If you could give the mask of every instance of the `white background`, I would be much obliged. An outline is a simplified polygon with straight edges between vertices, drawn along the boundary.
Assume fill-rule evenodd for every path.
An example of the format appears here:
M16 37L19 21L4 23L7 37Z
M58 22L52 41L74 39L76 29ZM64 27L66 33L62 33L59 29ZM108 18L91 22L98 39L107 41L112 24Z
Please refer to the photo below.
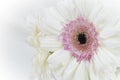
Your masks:
M30 77L32 73L32 60L33 56L36 52L35 53L35 49L28 45L27 41L26 41L29 34L29 29L27 28L25 28L26 22L26 17L36 15L34 14L38 14L38 12L46 7L52 6L51 5L56 3L59 0L0 0L0 80L30 80ZM118 6L120 3L120 1L114 0L112 1L108 0L104 0L104 4L108 4L105 6L109 7L109 9L116 11L117 15L118 14L120 7Z

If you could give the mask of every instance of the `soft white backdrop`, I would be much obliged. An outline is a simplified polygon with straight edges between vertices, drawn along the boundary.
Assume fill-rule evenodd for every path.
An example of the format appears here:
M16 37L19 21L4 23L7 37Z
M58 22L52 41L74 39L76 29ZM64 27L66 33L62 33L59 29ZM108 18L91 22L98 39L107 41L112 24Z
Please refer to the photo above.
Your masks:
M36 15L40 10L46 8L44 7L50 6L55 3L55 0L0 0L0 80L30 80L30 77L32 73L32 60L33 56L36 52L35 53L35 49L28 45L27 40L27 38L29 34L29 30L27 24L26 26L27 21L26 18ZM29 21L28 19L28 23L29 25Z
M39 10L40 11L47 7L51 6L57 2L59 0L0 0L0 80L30 80L30 75L31 77L33 67L32 66L32 59L35 53L36 53L35 49L28 45L27 40L26 42L28 35L29 37L29 29L26 25L27 21L26 20L30 15L30 17L35 15L39 14ZM116 13L116 15L119 15L119 11L118 11L120 8L119 6L120 2L119 0L104 0L104 4L108 4L105 6L109 8L108 9L114 10Z

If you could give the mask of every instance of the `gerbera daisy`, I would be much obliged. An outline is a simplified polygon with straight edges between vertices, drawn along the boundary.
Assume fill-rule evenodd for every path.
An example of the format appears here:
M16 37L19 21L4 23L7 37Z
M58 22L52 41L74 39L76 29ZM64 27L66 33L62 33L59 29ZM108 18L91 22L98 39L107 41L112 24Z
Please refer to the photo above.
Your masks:
M35 68L33 77L32 75L33 79L34 80L34 79L37 80L54 80L54 75L53 75L51 70L50 70L48 65L47 62L49 56L52 52L45 51L40 48L41 44L40 46L39 38L40 40L44 35L45 37L45 35L41 33L39 27L38 29L38 25L34 27L32 35L29 37L29 41L30 45L36 48L39 54L35 55L33 61L34 66Z
M43 35L45 36L37 36L37 40L39 45L39 50L42 51L40 50L47 52L47 54L41 53L48 57L47 58L47 59L43 56L45 59L39 63L45 62L49 68L44 67L46 70L45 74L47 75L48 71L50 76L51 74L54 80L116 80L116 68L119 67L118 59L116 58L116 54L118 54L120 46L120 41L119 43L120 37L119 31L120 32L118 22L119 24L118 20L113 19L112 17L104 7L100 1L96 0L65 0L52 7L45 10L41 17L40 24L41 33L45 34ZM51 80L53 79L48 78L50 79L44 78L48 76L43 77L39 80ZM41 70L44 68L39 66ZM41 71L40 71L41 74L45 72Z

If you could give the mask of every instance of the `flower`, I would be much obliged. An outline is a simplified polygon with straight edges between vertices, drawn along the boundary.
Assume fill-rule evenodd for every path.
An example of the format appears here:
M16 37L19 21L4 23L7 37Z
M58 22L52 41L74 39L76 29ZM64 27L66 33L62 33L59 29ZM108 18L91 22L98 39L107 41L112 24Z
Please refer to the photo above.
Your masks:
M99 0L64 0L53 7L46 9L43 13L41 17L40 25L41 33L44 33L45 35L41 37L38 36L40 44L39 49L40 47L40 51L44 51L47 52L48 54L41 53L45 55L45 56L49 54L49 56L48 55L47 59L43 56L45 58L41 63L45 61L45 62L49 68L44 67L45 73L50 70L50 75L54 76L53 80L105 80L117 80L116 77L116 68L120 66L119 61L115 55L119 53L120 45L120 41L119 43L120 38L119 31L120 33L119 21L109 14L108 11L102 4ZM42 80L49 80L51 79L46 79L42 78ZM44 72L40 71L42 75L42 72L44 75ZM42 70L42 67L39 68ZM50 55L49 53L52 52ZM46 76L47 78L47 73Z
M33 62L35 69L34 73L35 71L35 75L33 76L35 79L36 80L36 79L39 80L54 80L54 76L50 69L49 68L47 62L47 60L49 56L52 52L45 51L40 48L41 44L40 45L39 39L40 41L43 36L44 38L44 33L43 35L38 27L38 25L34 27L33 31L32 36L30 36L29 40L28 40L31 46L35 47L37 50L39 54L35 55L34 60L33 58Z
M61 36L62 38L62 42L65 50L69 50L72 54L72 56L74 56L77 60L79 62L84 59L90 61L90 60L95 52L96 52L98 45L98 33L96 31L95 26L91 23L89 23L89 22L86 18L82 17L78 17L76 20L72 21L71 21L67 24L66 25L63 31Z
M35 75L35 78L38 78L38 80L54 80L54 76L50 69L49 68L47 63L47 60L50 54L45 52L39 52L39 54L34 58L34 64L36 69L35 71L35 73L38 73ZM44 53L44 54L43 53ZM46 54L45 53L46 53ZM36 76L37 76L37 77Z

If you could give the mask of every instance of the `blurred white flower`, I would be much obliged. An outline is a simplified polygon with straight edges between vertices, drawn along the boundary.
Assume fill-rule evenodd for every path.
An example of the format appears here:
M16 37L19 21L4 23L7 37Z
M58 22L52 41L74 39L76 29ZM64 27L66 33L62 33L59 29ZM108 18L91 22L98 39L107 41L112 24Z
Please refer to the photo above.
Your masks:
M81 80L117 80L116 72L116 68L120 66L119 61L115 55L119 53L120 45L120 33L119 35L120 30L119 21L115 19L113 19L107 11L99 0L64 0L53 7L46 9L42 16L41 15L40 26L41 27L37 26L41 29L40 33L37 33L37 35L41 33L45 35L44 36L40 36L32 37L31 42L33 44L35 44L36 48L40 47L39 48L40 54L41 54L39 65L40 71L40 75L39 76L40 80ZM37 31L33 32L36 33ZM37 41L38 43L35 42Z
M44 52L39 52L39 53L34 59L35 73L38 73L34 76L37 76L38 80L54 80L54 76L50 69L49 68L47 62L48 56L49 58L49 53L47 54L44 53L46 52L42 53Z
M39 30L38 26L35 26L33 30L33 32L31 36L30 35L28 42L29 40L30 45L36 48L38 52L38 54L34 56L33 63L33 64L35 68L35 72L34 70L35 74L33 76L33 80L34 80L35 77L35 80L54 80L55 79L53 74L49 68L48 63L47 62L48 58L52 52L50 52L42 50L40 46L41 46L41 42L38 40L41 40L43 36L44 38L45 35L41 33L40 28Z

